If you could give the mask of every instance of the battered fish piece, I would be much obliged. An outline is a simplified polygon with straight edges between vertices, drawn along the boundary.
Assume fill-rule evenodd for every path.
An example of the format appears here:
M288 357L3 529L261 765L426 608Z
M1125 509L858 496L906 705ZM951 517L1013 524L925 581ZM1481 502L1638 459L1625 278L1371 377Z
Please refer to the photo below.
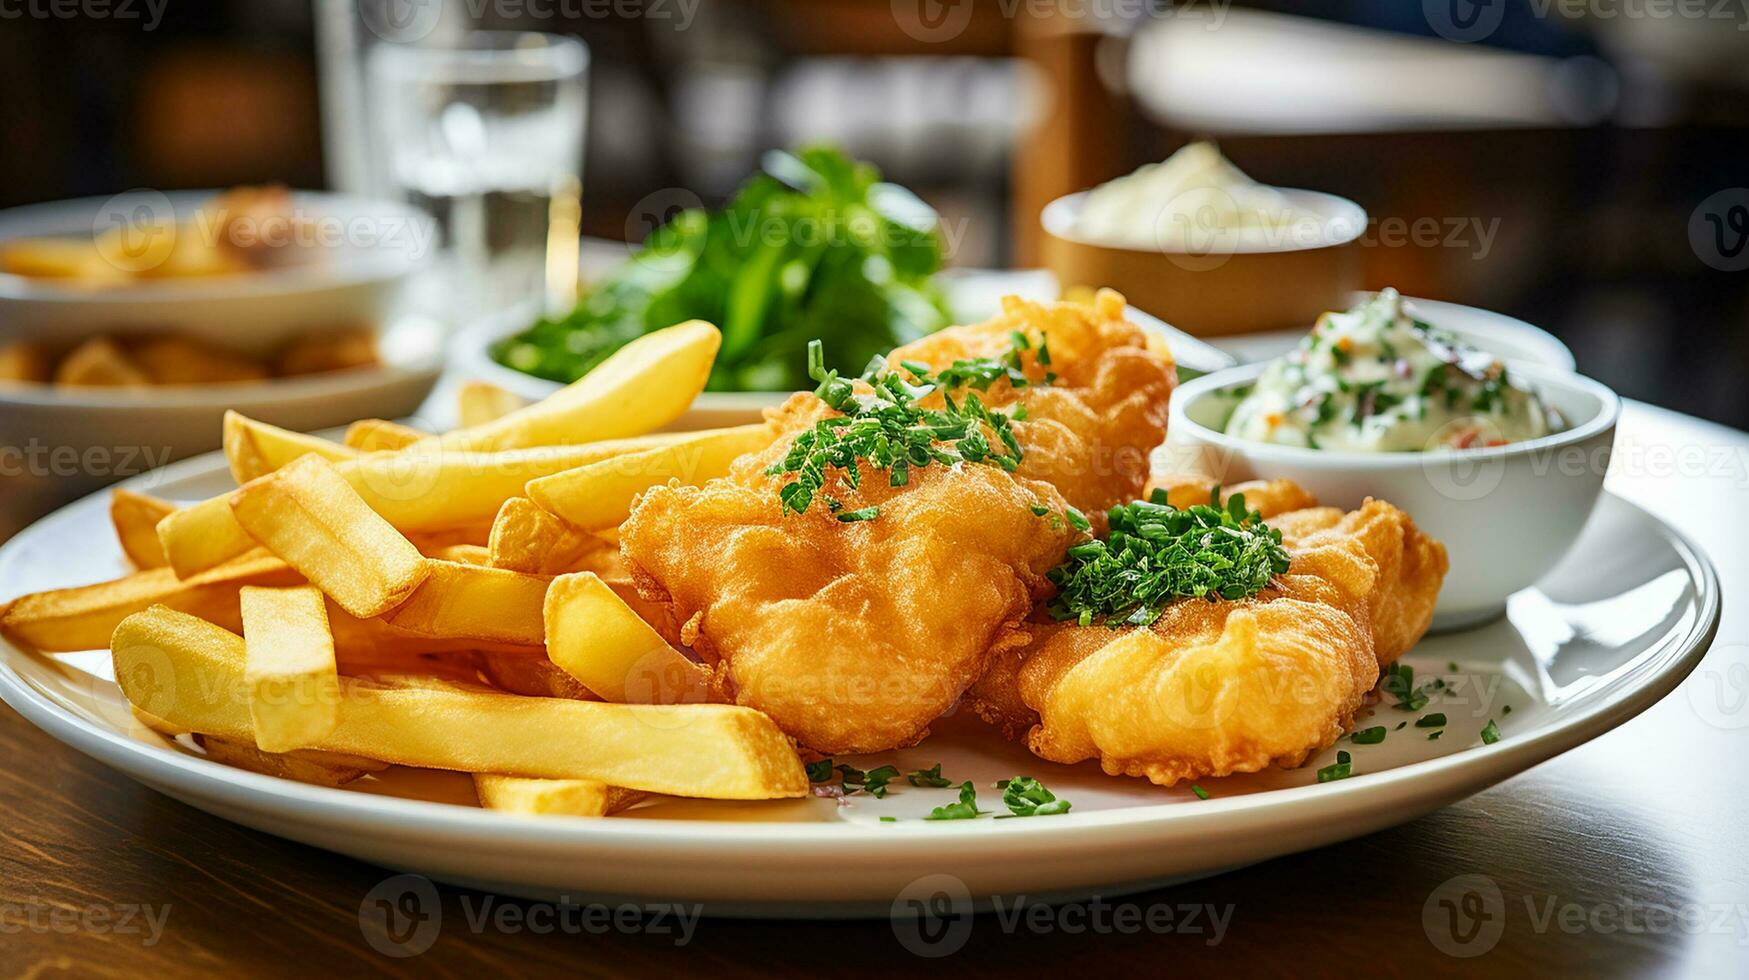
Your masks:
M1419 533L1408 516L1385 502L1370 500L1356 512L1322 508L1278 514L1268 522L1282 531L1292 559L1289 571L1253 598L1233 601L1179 600L1149 627L1113 631L1103 626L1035 623L1032 643L1000 658L972 692L973 710L1048 760L1069 763L1096 757L1108 773L1141 776L1166 786L1185 779L1257 771L1269 765L1294 766L1341 735L1377 681L1382 666L1414 644L1427 627L1446 565L1443 546Z
M1165 439L1169 398L1177 380L1176 366L1162 344L1152 343L1146 331L1124 319L1125 301L1120 294L1105 288L1089 304L1063 303L1046 306L1011 296L1003 299L1003 314L982 324L951 327L893 351L891 364L921 363L938 372L961 360L1005 357L1014 345L1013 334L1025 336L1034 349L1021 352L1020 361L1030 384L1018 389L1001 379L979 395L988 406L1024 405L1027 417L1013 426L1026 454L1016 475L1052 483L1068 501L1097 522L1111 506L1140 497L1149 472L1149 456ZM1043 361L1037 348L1042 340L1048 348L1049 362Z
M834 489L846 508L880 507L879 519L844 524L822 503L801 514L783 514L777 491L786 480L764 472L785 455L796 432L825 409L813 395L796 395L777 416L790 434L766 451L737 461L730 476L695 487L659 487L647 493L621 530L622 553L642 593L670 605L685 642L713 663L723 698L762 710L804 747L828 754L874 752L916 743L1000 652L1027 639L1019 626L1048 587L1043 575L1059 562L1075 533L1066 521L1041 519L1034 506L1061 513L1066 503L1050 484L1022 479L989 465L934 465L912 471L907 486L894 488L883 478L866 478L857 489Z
M984 324L952 328L894 352L888 360L894 371L938 374L979 358L999 376L1010 366L1029 381L1017 388L1007 376L954 391L962 405L972 390L987 409L1025 412L1011 427L1022 454L1012 474L995 465L938 462L911 470L905 486L891 487L885 474L869 466L854 488L833 468L823 489L847 514L878 507L878 519L844 523L820 501L802 514L784 514L778 491L796 475L769 476L766 469L786 458L798 435L835 412L814 394L796 394L770 418L783 434L767 451L738 461L729 476L697 488L663 487L647 492L621 530L622 554L642 595L668 604L688 644L713 663L722 697L764 711L803 746L824 753L866 753L915 744L996 658L1029 637L1020 626L1049 588L1044 574L1061 562L1076 533L1065 514L1071 504L1097 518L1111 504L1141 492L1149 453L1162 439L1176 366L1123 317L1123 298L1105 291L1091 304L1040 305L1009 298L1003 316ZM917 402L940 409L944 395L935 391Z

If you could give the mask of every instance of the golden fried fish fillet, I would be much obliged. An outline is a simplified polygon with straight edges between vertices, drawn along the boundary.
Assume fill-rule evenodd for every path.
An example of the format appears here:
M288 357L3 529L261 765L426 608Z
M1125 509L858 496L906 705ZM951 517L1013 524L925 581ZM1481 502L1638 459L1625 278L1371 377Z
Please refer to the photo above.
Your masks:
M1094 515L1141 491L1150 450L1161 441L1175 367L1123 314L1122 297L1105 292L1091 305L1006 302L1004 315L989 323L949 329L894 352L889 364L927 365L933 373L974 358L1016 359L1030 383L1017 389L1004 377L977 394L989 409L1025 405L1026 419L1012 424L1023 457L1013 474L991 465L939 463L912 470L908 484L894 489L881 475L868 475L853 489L835 469L825 489L847 512L878 506L879 519L842 524L823 504L786 516L777 491L791 478L766 473L817 420L835 413L813 394L796 394L770 418L783 434L768 451L738 460L730 475L697 488L661 487L646 493L621 529L622 555L643 595L669 604L688 644L714 662L721 695L764 711L803 746L825 753L873 752L915 743L1003 651L1027 639L1020 626L1049 587L1043 575L1061 561L1076 532L1061 516L1070 503ZM919 404L939 409L943 397L936 392Z
M1148 628L1114 631L1102 626L1035 624L1031 644L1000 656L969 698L976 713L1018 738L1023 733L1035 755L1066 764L1096 757L1108 773L1144 776L1159 784L1298 764L1342 734L1378 678L1381 666L1418 640L1427 625L1445 568L1444 548L1419 532L1407 515L1385 502L1370 500L1356 512L1297 511L1274 516L1269 524L1295 530L1289 570L1256 597L1234 601L1180 600Z
M828 754L873 752L915 743L1000 651L1025 639L1018 626L1047 587L1043 574L1060 561L1073 533L1066 522L1041 519L1032 508L1042 505L1060 514L1066 504L1049 484L1017 478L994 466L963 464L913 469L907 486L892 488L886 479L865 479L859 488L834 490L847 508L880 507L879 519L843 524L823 504L786 516L777 502L783 479L764 472L788 451L790 436L764 452L738 460L730 476L695 487L660 487L648 492L621 529L622 555L644 595L669 603L687 643L716 665L716 677L724 697L763 711L803 746ZM825 407L811 395L795 395L779 414L780 419L809 418Z
M1112 290L1100 290L1091 304L1061 303L1048 306L1010 296L1003 299L1003 314L982 324L951 327L893 351L890 363L919 362L939 371L960 360L1006 355L1017 331L1036 346L1042 338L1048 346L1050 363L1040 363L1036 350L1021 357L1030 385L1016 390L1001 380L979 396L990 406L1025 405L1027 419L1013 426L1026 454L1016 475L1050 482L1072 504L1096 520L1108 507L1140 497L1148 475L1150 454L1164 440L1169 399L1176 382L1176 367L1163 345L1124 318L1124 298Z

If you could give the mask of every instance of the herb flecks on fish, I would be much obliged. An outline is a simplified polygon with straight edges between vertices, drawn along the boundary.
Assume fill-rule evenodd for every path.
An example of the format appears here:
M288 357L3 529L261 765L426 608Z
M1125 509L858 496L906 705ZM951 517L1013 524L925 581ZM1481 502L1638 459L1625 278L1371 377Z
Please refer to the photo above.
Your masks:
M1102 617L1111 626L1151 624L1173 600L1187 598L1239 600L1256 594L1289 568L1290 559L1278 531L1264 524L1259 513L1246 509L1243 493L1233 495L1224 507L1214 505L1219 493L1211 494L1211 504L1179 509L1168 504L1163 490L1156 490L1151 499L1114 507L1107 516L1111 534L1104 540L1090 539L1069 548L1068 560L1047 575L1060 592L1047 607L1053 618L1088 625Z
M955 385L908 366L910 382L877 357L861 378L867 389L825 367L823 347L819 340L809 343L809 374L819 383L814 394L837 413L798 435L784 459L767 469L767 476L796 475L778 491L784 513L805 513L827 485L828 473L835 470L846 489L854 490L861 484L866 468L887 473L890 486L906 486L911 472L937 463L950 466L960 462L991 465L1013 473L1024 454L1012 427L1020 406L1010 413L986 408L974 389L956 401L953 390L984 369L965 368L955 375ZM873 520L879 517L878 507L844 511L839 501L827 496L827 503L843 522ZM925 408L917 403L938 390L943 398L942 408ZM995 377L981 385L986 390Z

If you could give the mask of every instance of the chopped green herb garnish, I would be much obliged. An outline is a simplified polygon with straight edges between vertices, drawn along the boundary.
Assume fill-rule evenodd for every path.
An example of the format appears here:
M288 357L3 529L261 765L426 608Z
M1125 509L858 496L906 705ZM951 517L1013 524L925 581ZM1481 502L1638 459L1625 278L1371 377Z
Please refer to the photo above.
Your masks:
M1502 710L1502 714L1510 714L1512 710L1512 706L1508 704L1509 705L1503 705Z
M796 475L778 490L783 513L805 513L827 484L829 470L837 470L839 482L852 491L861 485L864 466L888 472L891 486L907 484L910 471L934 464L983 463L1013 472L1024 454L1011 426L1012 415L986 409L974 391L956 402L948 387L922 375L922 384L910 384L877 357L862 378L873 391L859 394L856 383L825 368L823 349L819 341L809 343L809 374L819 382L814 394L839 414L823 419L797 436L783 460L766 469L767 476ZM879 515L878 508L862 508L837 515L840 521L870 520ZM917 401L939 389L945 401L941 409L923 409Z
M1387 732L1386 728L1382 726L1376 726L1370 728L1354 731L1351 736L1351 740L1356 744L1376 744L1381 743L1385 740Z
M897 822L897 818L892 816L881 816L878 821L885 823L890 823Z
M1484 744L1492 744L1496 742L1501 738L1501 734L1494 720L1490 719L1481 731L1481 738Z
M1443 729L1441 730L1433 731L1427 735L1427 741L1438 740L1443 733Z
M1459 670L1459 665L1455 662L1448 662L1447 667L1449 673L1457 673Z
M996 781L992 784L995 789L1005 789L1011 780L1008 779L1004 779Z
M1338 751L1336 763L1317 770L1316 777L1318 783L1347 778L1351 775L1351 756L1345 751Z
M1199 785L1194 783L1189 786L1191 790L1200 800L1209 800L1210 794Z
M1114 628L1121 625L1146 626L1158 618L1168 603L1180 598L1237 599L1253 596L1290 567L1290 559L1279 532L1264 525L1259 514L1246 509L1243 494L1234 494L1224 507L1198 504L1181 510L1168 504L1164 490L1156 490L1150 499L1113 507L1108 514L1110 533L1106 540L1091 539L1070 547L1067 561L1047 574L1059 592L1046 608L1053 618L1088 625L1101 617Z
M942 788L951 785L951 781L941 776L941 764L937 763L928 770L918 770L908 774L907 779L913 786Z
M827 758L805 764L805 769L807 776L811 782L825 782L832 778L834 767L831 759Z
M1014 816L1056 815L1069 812L1071 806L1070 801L1058 798L1040 782L1032 777L1018 776L1010 779L1004 788L1003 801Z
M980 814L976 806L976 791L970 780L961 784L958 802L936 807L924 819L935 820L974 819Z
M1419 728L1443 728L1447 723L1447 718L1445 714L1441 713L1431 713L1416 720L1415 725Z
M867 774L863 771L847 764L840 764L833 767L841 774L843 784L848 787L854 784L860 786L866 780Z
M1034 516L1043 517L1050 513L1049 507L1041 504L1035 504L1030 508Z
M877 798L884 798L887 792L887 785L893 779L898 777L900 773L894 766L884 765L867 773L861 787L864 791Z
M1405 727L1408 723L1407 721L1403 721L1398 723L1393 730L1400 730Z

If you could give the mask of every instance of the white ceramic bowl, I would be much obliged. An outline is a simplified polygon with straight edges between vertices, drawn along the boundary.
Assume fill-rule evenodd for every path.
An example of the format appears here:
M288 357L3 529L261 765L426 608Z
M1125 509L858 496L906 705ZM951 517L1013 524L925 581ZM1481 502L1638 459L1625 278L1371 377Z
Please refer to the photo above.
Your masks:
M489 353L496 342L525 328L535 316L529 308L517 308L486 317L458 333L449 345L451 366L460 378L486 381L532 401L542 399L562 387L560 383L535 377L497 363ZM733 425L758 420L763 408L783 402L788 392L704 392L671 428L688 429ZM1129 314L1141 329L1162 333L1180 368L1199 375L1229 367L1233 362L1231 356L1132 307Z
M1494 311L1456 303L1405 296L1404 300L1412 314L1474 346L1509 361L1529 361L1569 371L1576 370L1576 360L1570 349L1556 337L1531 323ZM1244 363L1269 360L1294 350L1304 339L1314 322L1308 321L1294 329L1214 338L1212 344ZM1372 291L1357 291L1347 297L1340 309L1350 309L1376 296Z
M407 316L396 321L378 342L384 363L376 367L257 382L127 389L69 388L31 384L0 384L0 540L59 505L121 479L143 473L161 464L220 447L223 415L228 408L272 424L303 431L328 428L366 417L400 418L414 413L432 389L442 368L439 324Z
M224 277L171 279L103 288L81 287L60 282L0 273L0 341L33 340L70 344L96 333L169 329L255 356L273 351L297 332L346 325L383 325L399 309L411 276L432 255L435 231L428 216L398 203L310 192L292 194L293 211L319 237L321 260L307 264ZM143 215L147 221L196 221L198 207L219 191L179 192L134 191L106 198L85 198L0 211L0 240L47 236L89 237L117 224L119 215Z
M1288 478L1309 489L1323 504L1353 508L1369 496L1387 500L1411 514L1421 529L1446 544L1451 562L1433 622L1436 629L1462 628L1492 619L1504 610L1506 597L1532 584L1552 568L1576 540L1601 492L1620 412L1620 399L1606 386L1576 374L1525 362L1508 362L1513 375L1533 388L1566 419L1567 429L1551 436L1500 447L1433 453L1370 453L1318 450L1261 443L1229 436L1219 430L1232 401L1223 395L1232 388L1255 380L1267 365L1253 364L1221 371L1187 383L1174 393L1163 464L1171 470L1202 472L1226 484L1260 478Z

